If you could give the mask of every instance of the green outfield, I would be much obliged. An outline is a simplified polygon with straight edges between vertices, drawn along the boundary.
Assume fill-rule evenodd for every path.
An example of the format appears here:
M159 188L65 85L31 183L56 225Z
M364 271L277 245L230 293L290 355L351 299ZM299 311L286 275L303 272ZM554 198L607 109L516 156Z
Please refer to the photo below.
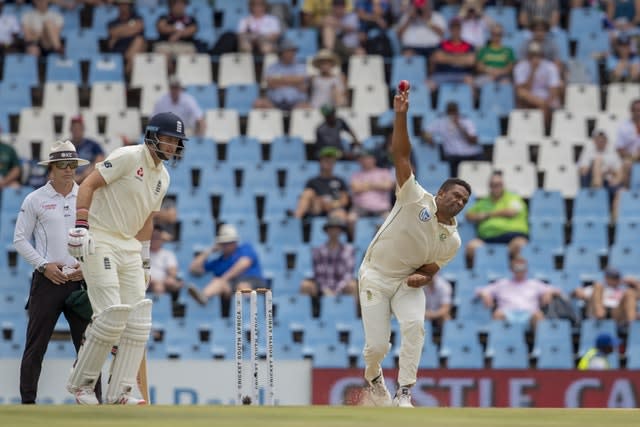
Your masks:
M640 425L640 414L639 410L542 409L419 409L344 407L232 407L210 406L161 406L137 407L104 407L94 408L71 406L0 406L0 425L4 427L56 426L69 427L104 426L115 427L200 427L238 427L249 426L272 427L300 426L305 427L392 427L396 426L409 427L427 426L440 427L464 427L478 426L497 427L532 426L575 427L596 426L600 427L635 426Z

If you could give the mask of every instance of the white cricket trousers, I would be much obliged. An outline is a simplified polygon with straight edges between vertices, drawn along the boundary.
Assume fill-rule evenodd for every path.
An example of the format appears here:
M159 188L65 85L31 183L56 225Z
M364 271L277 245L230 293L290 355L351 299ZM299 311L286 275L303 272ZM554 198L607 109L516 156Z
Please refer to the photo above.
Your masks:
M363 265L359 273L359 294L365 337L365 346L363 352L365 363L365 380L370 381L380 375L382 361L390 349L391 315L395 315L400 325L401 337L401 344L399 358L398 386L411 386L415 384L424 341L424 333L425 296L422 288L412 288L406 285L406 280L390 279L374 269Z
M82 268L88 294L95 316L107 308L119 304L133 305L144 299L146 290L141 255L141 243L135 239L126 240L104 232L90 230L95 242L95 253L88 256L82 264Z

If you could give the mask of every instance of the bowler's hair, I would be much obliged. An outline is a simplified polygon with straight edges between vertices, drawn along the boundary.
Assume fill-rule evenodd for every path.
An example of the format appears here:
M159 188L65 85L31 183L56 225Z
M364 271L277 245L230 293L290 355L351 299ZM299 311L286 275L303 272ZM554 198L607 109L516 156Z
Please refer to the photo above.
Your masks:
M470 185L465 180L458 178L450 178L446 180L445 180L441 186L440 187L439 191L447 191L453 187L453 186L458 185L464 187L468 192L471 196L472 192Z

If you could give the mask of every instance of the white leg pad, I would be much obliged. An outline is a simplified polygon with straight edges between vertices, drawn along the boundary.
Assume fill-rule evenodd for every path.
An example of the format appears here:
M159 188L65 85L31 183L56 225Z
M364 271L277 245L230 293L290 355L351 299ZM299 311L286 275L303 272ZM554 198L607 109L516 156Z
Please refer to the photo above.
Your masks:
M133 306L126 324L121 336L116 357L113 364L106 395L106 403L113 403L118 402L122 395L130 393L134 388L137 382L136 380L138 371L150 333L152 324L151 319L152 301L149 299L144 299Z
M66 388L71 392L75 392L84 387L94 387L103 365L113 345L117 343L125 327L132 307L128 305L114 305L106 309L95 317L85 331L85 339L79 351L78 357L73 368Z

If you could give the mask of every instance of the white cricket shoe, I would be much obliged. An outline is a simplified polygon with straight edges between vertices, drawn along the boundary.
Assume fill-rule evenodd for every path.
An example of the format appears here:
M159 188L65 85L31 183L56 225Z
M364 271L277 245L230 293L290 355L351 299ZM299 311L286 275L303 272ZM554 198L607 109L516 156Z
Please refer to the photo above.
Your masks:
M394 406L398 407L407 408L413 408L411 400L411 393L408 387L399 388L393 401Z
M95 394L94 388L89 386L84 386L86 387L81 387L71 392L74 394L76 402L81 405L99 405L100 403L97 398Z
M374 406L391 406L392 403L391 396L385 384L384 378L381 372L379 376L370 382L369 393L369 398Z
M114 401L108 403L115 405L146 405L147 403L144 399L140 399L135 397L128 393L122 393L119 398Z

